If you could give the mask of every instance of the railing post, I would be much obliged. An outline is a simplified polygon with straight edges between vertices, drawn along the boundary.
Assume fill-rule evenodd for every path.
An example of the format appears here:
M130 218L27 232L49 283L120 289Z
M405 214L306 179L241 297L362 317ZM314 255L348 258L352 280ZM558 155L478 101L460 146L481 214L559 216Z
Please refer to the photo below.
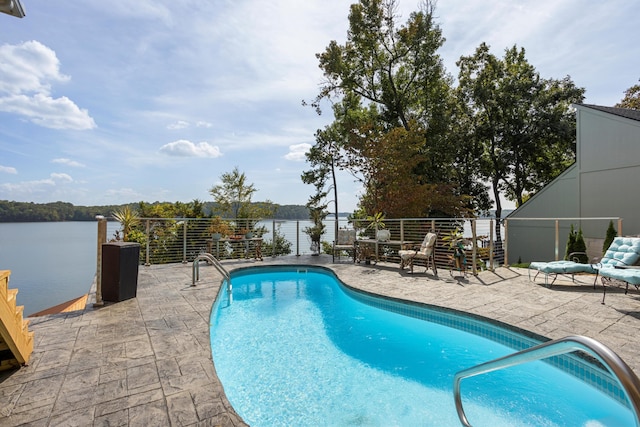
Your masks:
M489 231L490 229L489 251L489 265L491 270L493 271L494 269L494 221L490 219L490 226ZM505 240L506 238L506 231L505 233ZM505 258L506 256L506 251L505 253ZM505 222L506 224L506 219Z
M508 228L508 224L509 220L508 219L504 219L504 242L502 246L502 250L504 255L504 260L503 265L509 265L508 258L508 235L509 237ZM500 226L500 221L496 218L497 225Z
M146 253L145 266L150 266L150 221L148 218L146 221Z
M400 221L400 241L403 242L404 240L404 221L402 218Z
M477 275L477 269L476 265L477 255L477 244L476 221L475 219L471 219L472 242L472 263L473 261L472 273L473 275Z
M97 257L96 280L96 300L93 306L103 306L104 302L102 298L102 292L101 288L102 284L102 245L106 242L107 228L107 221L105 217L101 215L95 216L98 221L97 236Z
M618 218L618 236L623 236L622 231L622 226L623 222L622 218Z
M272 221L272 257L275 257L276 255L276 222L274 218Z
M555 261L559 261L559 220L556 219L555 222Z
M182 263L185 264L187 263L187 232L188 226L187 228L188 219L185 218L183 222L183 258Z
M300 232L299 227L300 229L300 223L298 219L296 222L296 256L300 256Z

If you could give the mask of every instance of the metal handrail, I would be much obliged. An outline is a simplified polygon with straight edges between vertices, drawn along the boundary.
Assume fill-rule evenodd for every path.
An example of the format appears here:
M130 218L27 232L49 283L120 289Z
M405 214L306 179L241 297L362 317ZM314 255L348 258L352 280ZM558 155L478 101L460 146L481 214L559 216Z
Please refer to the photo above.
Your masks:
M456 409L461 423L467 427L472 427L465 415L460 392L460 384L462 379L530 362L579 350L591 354L606 367L614 376L626 393L628 398L631 403L637 427L640 427L640 380L626 363L612 350L603 344L591 338L583 336L567 336L567 337L547 342L464 370L457 373L454 377L453 391Z
M199 261L205 260L213 265L218 271L227 281L228 287L231 288L231 282L230 275L226 269L222 265L213 255L205 252L201 253L194 259L192 267L192 286L195 286L195 284L199 279Z

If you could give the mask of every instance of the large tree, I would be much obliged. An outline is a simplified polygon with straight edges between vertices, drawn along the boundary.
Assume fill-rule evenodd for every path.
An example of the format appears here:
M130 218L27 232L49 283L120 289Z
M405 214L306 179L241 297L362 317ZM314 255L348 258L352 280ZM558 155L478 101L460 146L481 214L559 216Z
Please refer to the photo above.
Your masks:
M621 102L615 105L616 107L640 110L640 84L635 84L637 85L632 86L625 91L625 95Z
M245 173L240 171L237 165L231 172L223 173L220 178L222 183L212 187L209 191L222 214L231 215L236 222L236 226L251 229L254 224L254 220L270 216L274 213L277 206L269 201L266 201L260 204L252 202L252 197L257 190L253 183L249 183Z
M576 87L569 77L561 79L543 79L535 69L525 58L525 49L514 46L506 50L502 60L490 53L489 45L482 43L473 55L461 58L457 63L460 68L459 77L459 95L471 117L470 121L474 127L473 137L483 146L482 160L485 178L491 183L496 204L496 217L500 217L502 209L500 199L501 194L521 205L526 194L534 193L547 184L575 160L575 115L570 105L582 102L585 89Z
M347 170L363 183L365 193L362 202L369 213L385 210L386 215L410 215L402 207L408 194L416 195L416 200L424 200L435 194L439 197L449 194L453 200L443 203L423 203L422 216L442 209L429 209L435 204L439 206L459 206L459 190L450 191L457 184L451 182L452 150L445 137L448 126L451 78L446 73L437 52L444 42L441 30L434 20L434 4L430 1L422 2L419 11L412 13L405 25L398 24L396 0L361 0L350 8L348 38L342 45L333 40L323 53L317 55L324 77L319 94L312 104L319 110L322 101L328 99L333 103L334 122L316 135L316 143L328 148L327 139L331 138L330 157L338 168ZM420 194L408 193L409 186ZM404 191L398 190L399 185L404 185Z

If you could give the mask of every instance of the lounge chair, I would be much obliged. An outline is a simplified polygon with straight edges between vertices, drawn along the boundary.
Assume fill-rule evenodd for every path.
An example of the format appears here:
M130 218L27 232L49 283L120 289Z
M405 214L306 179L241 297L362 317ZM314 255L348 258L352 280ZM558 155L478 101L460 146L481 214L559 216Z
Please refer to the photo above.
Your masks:
M434 233L427 233L420 247L409 250L402 250L398 251L400 258L400 269L402 270L405 266L409 266L411 274L413 271L413 264L415 259L424 260L426 269L425 268L425 273L430 267L435 275L437 276L437 270L434 257L435 253L435 246L437 239L437 235Z
M640 261L640 238L626 237L616 237L610 245L603 258L595 267L600 276L603 287L603 294L602 305L606 296L606 287L613 285L621 285L625 286L625 295L628 291L629 283L640 289L640 269L637 265Z
M351 255L353 262L355 262L355 257L356 251L355 247L356 235L356 229L339 229L337 238L334 242L332 251L333 257L332 259L335 263L336 253L340 257L344 251L349 252Z
M548 262L534 262L530 263L528 271L530 281L535 281L538 275L542 272L545 276L545 286L552 286L559 274L565 275L570 274L573 282L575 279L575 273L585 273L596 274L597 270L592 264L580 263L579 258L580 255L587 255L582 252L576 252L569 254L569 260L564 260ZM531 279L531 270L537 270L537 272L533 279ZM553 280L549 284L549 276L553 275ZM594 281L594 290L597 279L597 275Z

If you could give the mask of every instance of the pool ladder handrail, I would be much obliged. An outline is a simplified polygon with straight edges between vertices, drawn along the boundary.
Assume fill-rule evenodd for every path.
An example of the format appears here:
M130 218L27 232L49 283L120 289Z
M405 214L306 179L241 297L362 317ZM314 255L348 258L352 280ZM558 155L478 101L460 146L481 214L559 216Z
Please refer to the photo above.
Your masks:
M465 414L461 398L460 385L462 379L551 357L560 355L578 350L591 354L603 364L616 378L626 393L628 398L631 403L637 427L640 427L640 380L627 364L612 350L598 341L584 336L567 336L567 337L549 341L533 347L462 370L455 375L453 388L456 410L463 426L472 427Z
M213 265L218 271L227 281L227 286L231 289L231 281L229 272L224 268L217 258L215 258L211 253L202 252L194 259L192 267L192 286L195 286L195 284L199 279L199 261L205 260Z

